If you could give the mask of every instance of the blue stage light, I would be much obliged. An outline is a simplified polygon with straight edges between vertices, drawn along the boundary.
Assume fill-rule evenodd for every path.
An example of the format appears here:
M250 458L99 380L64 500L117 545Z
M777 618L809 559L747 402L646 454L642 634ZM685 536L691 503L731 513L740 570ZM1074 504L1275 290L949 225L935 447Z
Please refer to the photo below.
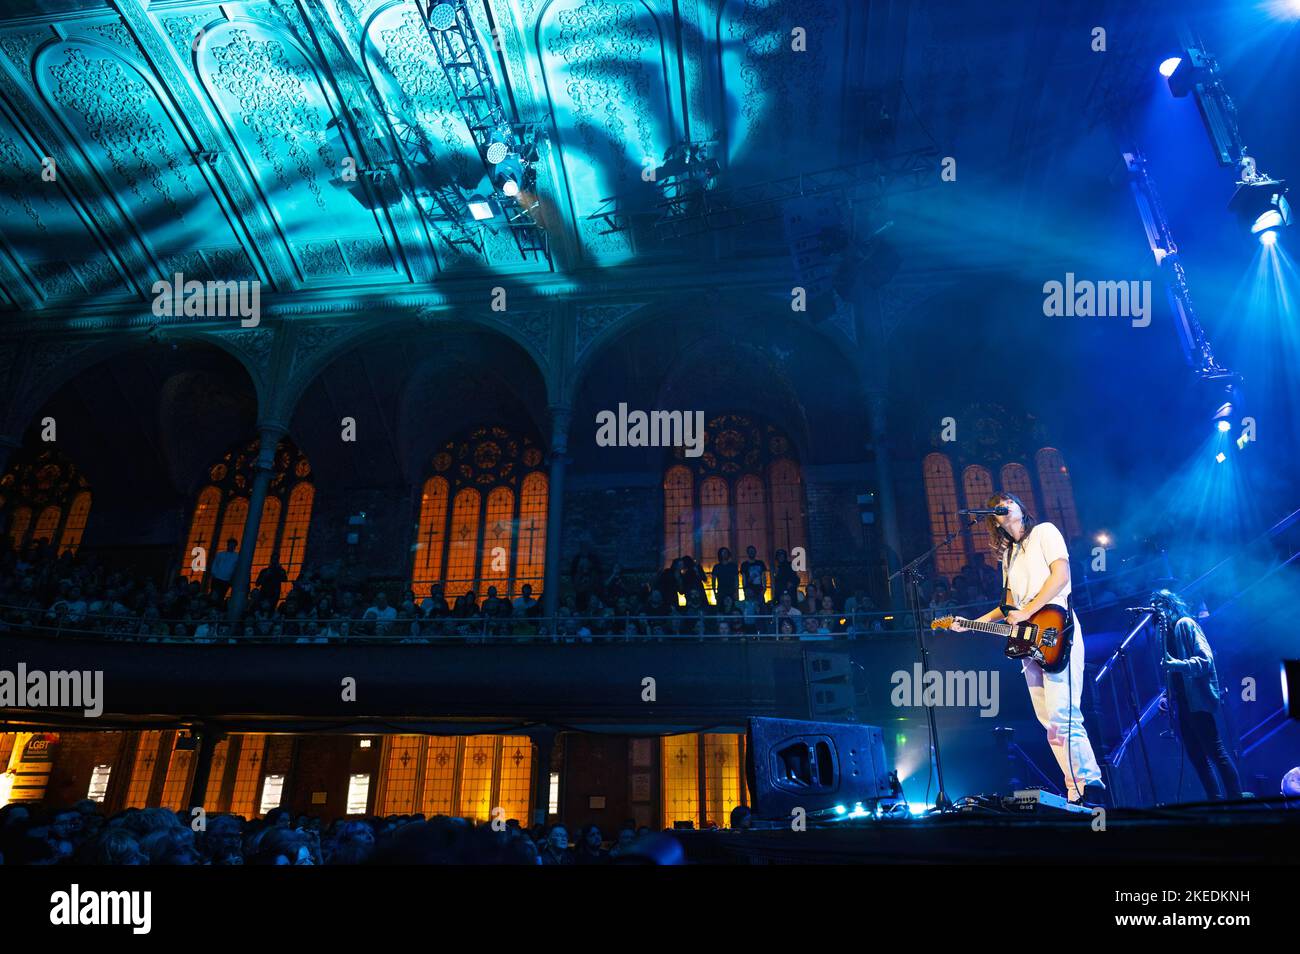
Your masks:
M1219 420L1217 423L1217 429L1221 432L1225 433L1231 430L1231 423L1227 420Z
M1267 247L1271 247L1275 245L1277 241L1277 231L1270 229L1259 234L1259 240L1261 244Z
M1159 71L1161 75L1167 79L1172 76L1175 71L1182 61L1180 57L1170 57L1161 62L1159 66Z
M1219 452L1215 458L1216 462L1221 463L1225 462L1226 456L1223 452Z

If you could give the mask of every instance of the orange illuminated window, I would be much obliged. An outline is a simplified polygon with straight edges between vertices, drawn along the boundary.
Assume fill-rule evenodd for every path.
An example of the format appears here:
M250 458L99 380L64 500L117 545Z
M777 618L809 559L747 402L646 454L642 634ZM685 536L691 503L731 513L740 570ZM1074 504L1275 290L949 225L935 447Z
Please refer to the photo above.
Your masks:
M462 739L454 736L432 736L427 738L422 792L420 802L420 811L428 817L439 814L452 815L456 787L458 758Z
M712 823L723 829L728 827L732 810L742 803L744 760L743 750L744 736L737 734L705 734L703 738L704 746L703 757L704 761L705 797L702 825L706 828Z
M484 524L484 534L480 572L480 587L485 596L489 586L496 586L499 596L505 597L509 591L511 545L513 533L514 494L508 487L497 487L488 496Z
M261 771L264 761L266 736L259 734L246 734L241 737L242 742L236 767L236 777L229 811L245 818L254 818L258 790L261 780Z
M719 549L727 547L739 565L746 559L746 548L753 546L772 572L776 549L791 554L795 547L807 547L801 473L790 440L777 428L741 414L723 413L706 421L705 452L700 458L687 458L681 448L674 451L675 462L664 473L665 564L682 555L696 556L707 575L715 566ZM807 583L810 573L807 567L799 571L801 582ZM714 600L711 575L706 584L707 595Z
M20 551L31 543L54 545L59 553L77 550L87 523L91 500L88 483L77 467L61 452L48 448L37 451L20 449L11 468L0 476L0 507L9 511L9 546Z
M549 481L543 469L543 453L530 438L519 436L500 426L484 425L445 443L432 459L434 474L425 481L413 551L412 586L418 596L426 596L433 584L439 584L450 601L472 589L482 598L489 587L496 587L500 599L516 597L525 583L531 586L534 597L541 593L544 575Z
M416 785L419 775L421 752L424 746L424 738L417 735L402 735L385 738L386 754L382 802L378 810L380 815L397 814L410 814L414 812Z
M497 741L495 736L473 736L464 740L464 749L460 780L460 788L457 814L462 817L482 822L490 820Z
M524 584L531 584L534 597L541 592L543 582L548 500L548 478L544 473L534 472L524 479L521 492L516 555L516 582L515 593L521 591Z
M257 540L250 570L250 581L255 582L262 570L268 567L278 539L281 505L279 499L268 495L264 502L262 517L259 523ZM277 600L281 594L273 594Z
M419 597L429 596L431 584L442 582L442 565L446 526L449 485L445 478L434 476L425 482L422 496L418 535L415 547L415 568L413 576L412 587Z
M148 799L158 758L162 732L158 730L147 730L139 733L138 744L133 762L132 772L124 808L141 808L148 807Z
M769 484L772 501L774 548L785 549L789 555L795 547L806 547L807 542L802 503L801 475L798 466L792 459L785 458L773 462L769 469ZM803 569L799 574L802 582L806 584L809 579L809 569Z
M503 736L501 739L498 776L498 790L494 805L502 808L504 819L514 818L526 825L531 801L533 767L532 760L532 742L527 736Z
M241 551L251 493L257 477L255 465L261 441L255 440L231 450L208 468L209 484L199 493L191 519L190 530L182 560L182 572L191 579L204 580L217 553L224 551L228 540L233 538ZM275 557L284 569L289 583L298 578L304 564L314 497L310 464L306 457L286 437L277 444L268 491L263 506L250 566L250 584L255 584L257 576ZM191 569L194 547L203 547L206 553L205 572Z
M81 542L88 520L91 503L91 495L89 491L83 491L75 497L71 506L62 532L59 549L60 553L69 552L75 554Z
M1031 516L1037 518L1038 509L1029 472L1021 463L1010 463L1003 466L1000 475L1002 490L1013 494L1020 499Z
M717 561L717 552L724 547L731 548L731 531L728 484L722 477L714 476L702 481L700 487L700 512L701 546L700 561L706 574L708 592L711 600L714 596L711 573Z
M31 523L33 513L29 507L21 506L15 509L9 533L12 548L20 551L25 541L26 533Z
M744 554L748 545L757 547L760 559L767 559L764 550L768 543L768 532L766 498L762 481L757 475L747 475L736 481L737 552Z
M690 821L698 828L700 809L699 784L699 735L692 733L665 737L662 741L662 806L664 827L672 828L677 821Z
M176 810L186 807L184 803L188 795L190 786L190 773L193 751L188 749L173 748L170 758L160 807Z
M189 578L201 580L206 572L206 566L220 549L224 549L224 542L216 538L216 528L221 499L220 489L209 485L200 493L193 512L190 531L182 564L182 573ZM202 548L204 557L202 570L193 569L195 559L194 548Z
M951 533L960 529L957 498L951 462L944 454L930 453L923 460L923 470L933 543L939 544ZM959 574L963 563L963 555L959 536L935 553L935 564L939 574L949 577Z
M681 556L694 554L694 535L693 478L689 469L684 466L673 466L665 475L664 481L665 541L665 562L668 563Z
M203 804L206 811L213 812L222 810L221 799L230 741L228 737L220 740L214 745L211 767Z
M1056 525L1067 541L1080 536L1080 528L1070 476L1060 451L1054 448L1047 447L1037 451L1036 462L1043 499L1044 515L1046 519Z
M32 542L44 545L54 543L62 516L61 508L54 506L48 506L42 510L33 529L31 537Z
M314 498L314 488L312 484L303 482L294 487L289 496L288 505L281 534L280 553L280 560L290 581L296 580L301 573L305 551Z
M445 591L449 596L458 597L474 587L474 572L478 548L481 499L477 490L466 488L458 492L453 503Z
M993 479L987 468L977 465L969 465L963 472L963 486L967 509L983 508L993 492ZM991 566L995 563L987 533L983 530L982 522L974 525L969 530L976 552L980 554L983 560Z

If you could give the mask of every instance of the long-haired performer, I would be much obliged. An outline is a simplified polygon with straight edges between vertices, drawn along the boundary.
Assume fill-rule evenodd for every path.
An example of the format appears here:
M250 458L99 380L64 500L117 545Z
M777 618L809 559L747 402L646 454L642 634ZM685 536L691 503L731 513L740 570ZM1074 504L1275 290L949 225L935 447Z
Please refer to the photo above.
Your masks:
M1238 771L1218 728L1217 717L1223 697L1211 647L1202 629L1192 616L1186 603L1180 595L1168 589L1161 589L1151 594L1150 602L1158 611L1158 623L1163 639L1162 670L1166 673L1168 697L1185 750L1209 800L1240 799L1242 794Z
M1049 604L1070 608L1071 579L1068 550L1061 531L1049 522L1036 522L1016 495L1002 491L990 497L987 508L1006 508L1006 514L985 517L993 551L1001 562L1004 582L1003 603L1014 608L1005 615L1000 605L977 619L981 622L1021 623ZM1080 703L1084 679L1084 647L1078 619L1074 616L1068 666L1058 673L1046 673L1034 659L1023 659L1023 669L1036 716L1046 731L1048 742L1062 771L1069 800L1089 804L1104 804L1105 785L1084 726ZM951 628L960 631L967 628L956 623Z

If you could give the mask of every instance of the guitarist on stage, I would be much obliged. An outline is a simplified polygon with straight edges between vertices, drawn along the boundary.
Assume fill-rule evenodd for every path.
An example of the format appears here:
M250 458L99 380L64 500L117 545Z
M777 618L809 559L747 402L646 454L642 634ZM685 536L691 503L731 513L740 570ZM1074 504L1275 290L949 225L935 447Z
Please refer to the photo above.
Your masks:
M1167 588L1152 593L1151 602L1157 612L1157 624L1163 640L1163 657L1161 665L1167 679L1167 694L1181 741L1209 800L1239 799L1243 796L1236 766L1219 730L1217 718L1225 694L1220 684L1210 644L1182 597Z
M985 517L993 551L1001 561L1004 583L1004 605L1015 608L1005 614L1000 606L979 617L977 622L1022 623L1050 603L1069 608L1071 581L1068 551L1062 534L1051 522L1036 523L1016 495L1004 492L991 497L986 506L1006 512ZM1022 664L1036 716L1047 732L1048 742L1062 770L1069 801L1098 806L1105 802L1105 786L1083 723L1080 702L1084 679L1084 647L1079 623L1075 616L1068 664L1058 673L1046 673L1033 659L1024 659ZM956 622L950 627L958 632L967 628Z

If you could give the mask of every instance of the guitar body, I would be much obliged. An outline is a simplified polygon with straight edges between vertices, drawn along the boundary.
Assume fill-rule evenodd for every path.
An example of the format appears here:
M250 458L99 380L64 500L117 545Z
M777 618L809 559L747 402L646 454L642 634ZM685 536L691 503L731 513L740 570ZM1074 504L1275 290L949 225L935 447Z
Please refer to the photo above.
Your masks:
M1001 636L1006 640L1005 656L1015 659L1031 659L1039 664L1045 672L1054 674L1065 669L1069 662L1073 631L1073 614L1065 607L1050 603L1025 621L1014 625L1004 622L981 622L945 616L934 620L930 624L932 629L950 629L955 622L959 622L969 631ZM1014 608L1009 606L1002 606L1004 615Z
M1007 638L1005 653L1008 658L1034 658L1046 673L1059 673L1068 665L1073 631L1073 617L1064 607L1050 603L1027 620L1012 627L1012 632Z

